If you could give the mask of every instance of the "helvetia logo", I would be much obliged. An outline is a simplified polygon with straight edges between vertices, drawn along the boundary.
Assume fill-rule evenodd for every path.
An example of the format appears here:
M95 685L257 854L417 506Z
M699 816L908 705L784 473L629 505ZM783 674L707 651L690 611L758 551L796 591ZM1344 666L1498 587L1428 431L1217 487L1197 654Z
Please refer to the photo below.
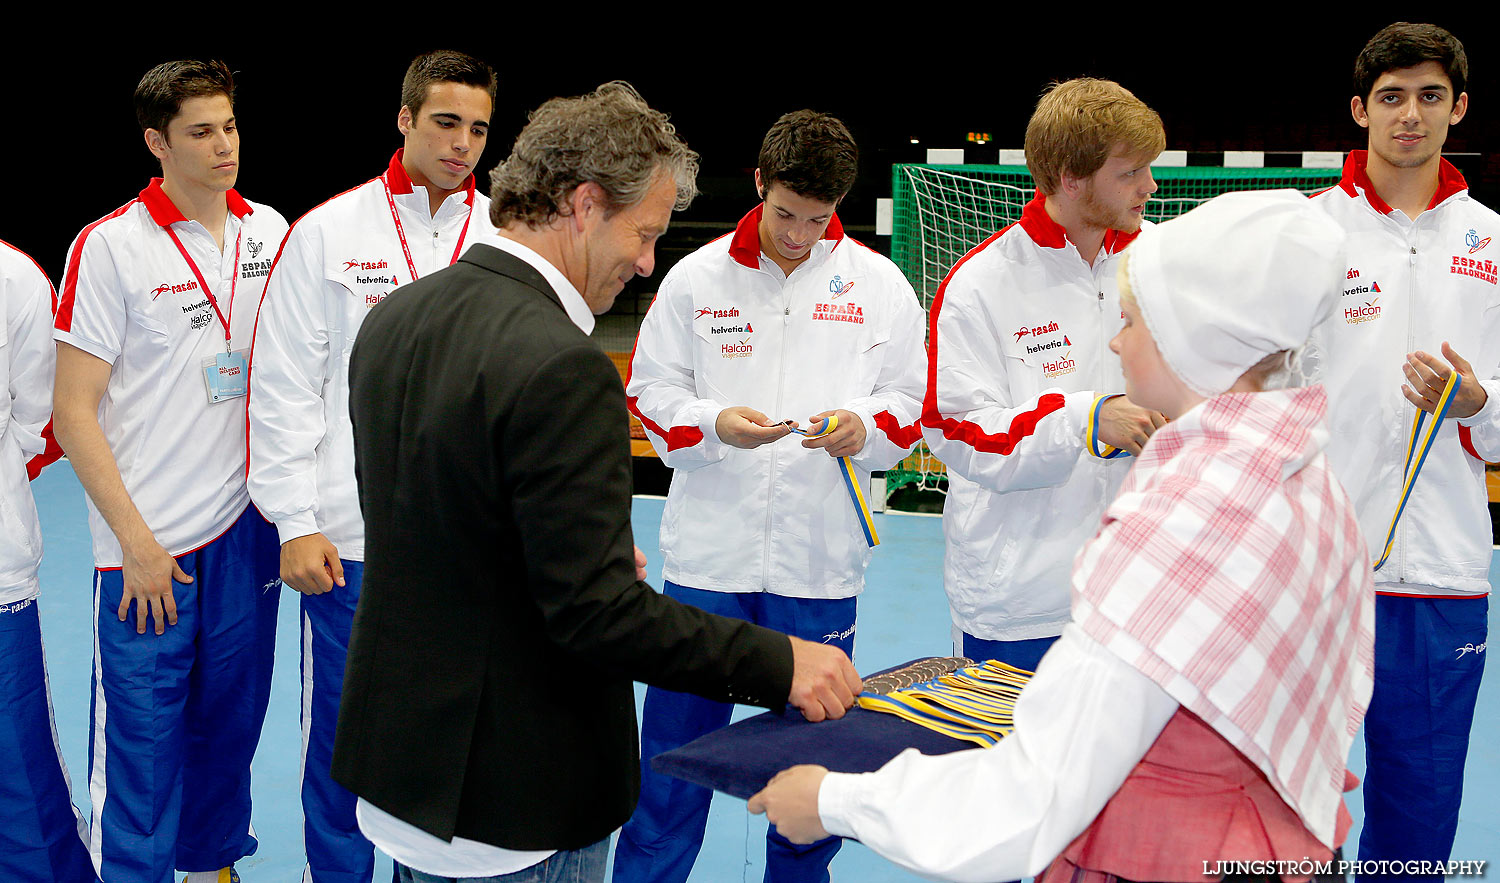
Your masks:
M1043 373L1045 377L1050 379L1072 373L1076 370L1076 361L1071 359L1069 349L1058 360L1049 362L1043 361Z
M1479 279L1493 285L1497 283L1497 270L1500 270L1494 262L1489 260L1479 260L1459 255L1453 255L1449 273L1468 276Z
M721 344L721 354L723 358L728 359L745 358L751 356L753 352L753 347L747 339L736 342Z
M343 269L344 273L352 270L371 271L388 269L388 264L386 260L372 261L347 260Z
M727 309L722 310L711 308L698 308L694 318L695 320L706 316L712 318L737 318L740 314L737 308L732 307Z
M743 325L723 326L711 326L710 333L714 335L725 334L746 334L753 333L753 327L748 323Z
M1378 303L1378 297L1371 301L1352 308L1345 308L1344 317L1347 324L1358 324L1375 320L1380 317L1382 308Z
M1470 229L1466 235L1465 240L1469 250L1469 254L1474 254L1486 247L1491 241L1490 237L1485 237L1481 239L1478 235L1476 230Z
M851 281L847 283L843 282L840 275L836 275L831 279L828 287L833 299L836 299L847 293L853 288L855 283Z
M1378 285L1378 282L1372 282L1369 286L1361 285L1355 285L1351 287L1343 289L1342 294L1343 297L1367 294L1380 294L1381 290Z
M162 294L167 293L181 293L198 290L198 285L196 280L189 280L188 282L180 284L163 283L152 290L152 300L154 300Z

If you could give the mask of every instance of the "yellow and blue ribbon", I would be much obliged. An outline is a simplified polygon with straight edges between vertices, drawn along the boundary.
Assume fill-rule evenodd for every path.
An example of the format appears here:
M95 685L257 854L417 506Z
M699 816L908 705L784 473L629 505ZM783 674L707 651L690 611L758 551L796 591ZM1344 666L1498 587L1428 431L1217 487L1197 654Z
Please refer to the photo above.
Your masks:
M997 661L991 660L905 688L878 695L866 692L857 697L857 704L864 709L892 714L929 729L985 747L991 746L1014 730L1013 712L1021 691L1030 678L1031 674Z
M872 548L880 544L871 513L862 491L850 458L845 456L837 458L839 468L859 521L868 546ZM804 430L789 426L791 432L805 436L810 439L822 438L837 429L838 421L837 415L831 415L815 430Z
M1414 416L1407 444L1402 492L1390 525L1381 555L1373 564L1373 570L1378 571L1387 560L1393 548L1398 524L1429 451L1461 385L1460 374L1452 370L1433 414L1433 419L1419 443L1418 439L1427 416L1427 411L1418 408Z
M1127 451L1110 445L1101 441L1098 436L1099 417L1103 403L1121 394L1098 395L1089 411L1086 429L1086 448L1089 454L1095 457L1103 459L1113 459L1123 456L1130 456Z

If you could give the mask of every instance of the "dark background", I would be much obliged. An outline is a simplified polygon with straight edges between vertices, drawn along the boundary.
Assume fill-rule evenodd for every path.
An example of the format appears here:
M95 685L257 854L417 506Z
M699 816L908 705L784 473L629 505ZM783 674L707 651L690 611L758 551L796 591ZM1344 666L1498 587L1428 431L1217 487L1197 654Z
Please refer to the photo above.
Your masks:
M849 125L862 149L862 176L840 212L851 234L884 251L888 244L873 234L874 199L890 195L890 164L924 160L927 147L969 147L969 161L994 162L996 147L1021 147L1026 121L1045 83L1083 74L1117 79L1163 115L1170 149L1348 150L1364 143L1348 112L1352 60L1369 36L1400 15L1368 8L1321 20L1250 11L1225 20L1158 16L1121 6L1060 8L1046 19L1009 16L998 9L907 9L863 21L858 7L697 7L674 28L670 10L622 8L614 20L584 12L523 26L514 13L469 6L473 21L452 18L453 10L433 4L404 10L421 18L401 24L366 10L333 21L319 6L269 11L241 4L211 15L202 26L78 17L10 33L1 63L12 122L0 143L9 172L0 237L31 253L57 281L69 242L83 226L132 199L156 170L134 121L130 95L141 74L158 61L191 56L220 56L238 73L242 195L278 208L290 221L321 201L378 174L401 141L395 127L401 76L412 55L429 48L453 47L479 55L497 68L501 84L479 181L505 156L529 109L554 95L579 94L608 79L628 79L656 106L672 114L682 136L702 154L701 197L678 217L662 248L662 264L729 229L756 201L750 175L763 132L782 112L807 106L837 114ZM1448 140L1448 153L1482 152L1500 130L1494 69L1483 31L1444 5L1439 22L1465 40L1471 53L1470 113ZM1488 156L1457 156L1477 198L1497 205L1500 164ZM653 280L638 280L619 303L627 311L656 287ZM990 132L995 141L981 148L964 144L967 131ZM798 24L779 24L783 12Z

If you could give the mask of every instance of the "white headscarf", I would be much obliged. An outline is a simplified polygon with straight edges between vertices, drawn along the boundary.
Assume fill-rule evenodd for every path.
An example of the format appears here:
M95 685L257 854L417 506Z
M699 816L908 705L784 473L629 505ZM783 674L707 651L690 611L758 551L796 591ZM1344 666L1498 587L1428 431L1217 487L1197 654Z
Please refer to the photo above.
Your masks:
M1143 230L1128 250L1128 282L1146 324L1165 362L1188 387L1208 398L1227 391L1243 373L1270 353L1301 348L1313 327L1333 311L1339 296L1338 278L1345 265L1345 231L1321 209L1296 190L1232 192L1214 198L1179 217Z

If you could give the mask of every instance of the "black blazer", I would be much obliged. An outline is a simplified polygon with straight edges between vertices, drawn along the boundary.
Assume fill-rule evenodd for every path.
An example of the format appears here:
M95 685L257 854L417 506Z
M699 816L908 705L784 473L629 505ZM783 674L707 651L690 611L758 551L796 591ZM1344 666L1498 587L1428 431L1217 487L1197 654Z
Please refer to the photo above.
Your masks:
M333 778L373 805L445 840L455 835L511 849L573 849L599 841L631 816L639 791L639 759L632 679L728 701L783 708L793 672L790 643L778 633L678 604L635 579L630 511L631 473L625 397L613 363L570 321L551 287L526 262L489 246L475 246L457 264L397 290L366 317L353 350L349 376L359 490L367 537L363 587L353 624L332 766Z

